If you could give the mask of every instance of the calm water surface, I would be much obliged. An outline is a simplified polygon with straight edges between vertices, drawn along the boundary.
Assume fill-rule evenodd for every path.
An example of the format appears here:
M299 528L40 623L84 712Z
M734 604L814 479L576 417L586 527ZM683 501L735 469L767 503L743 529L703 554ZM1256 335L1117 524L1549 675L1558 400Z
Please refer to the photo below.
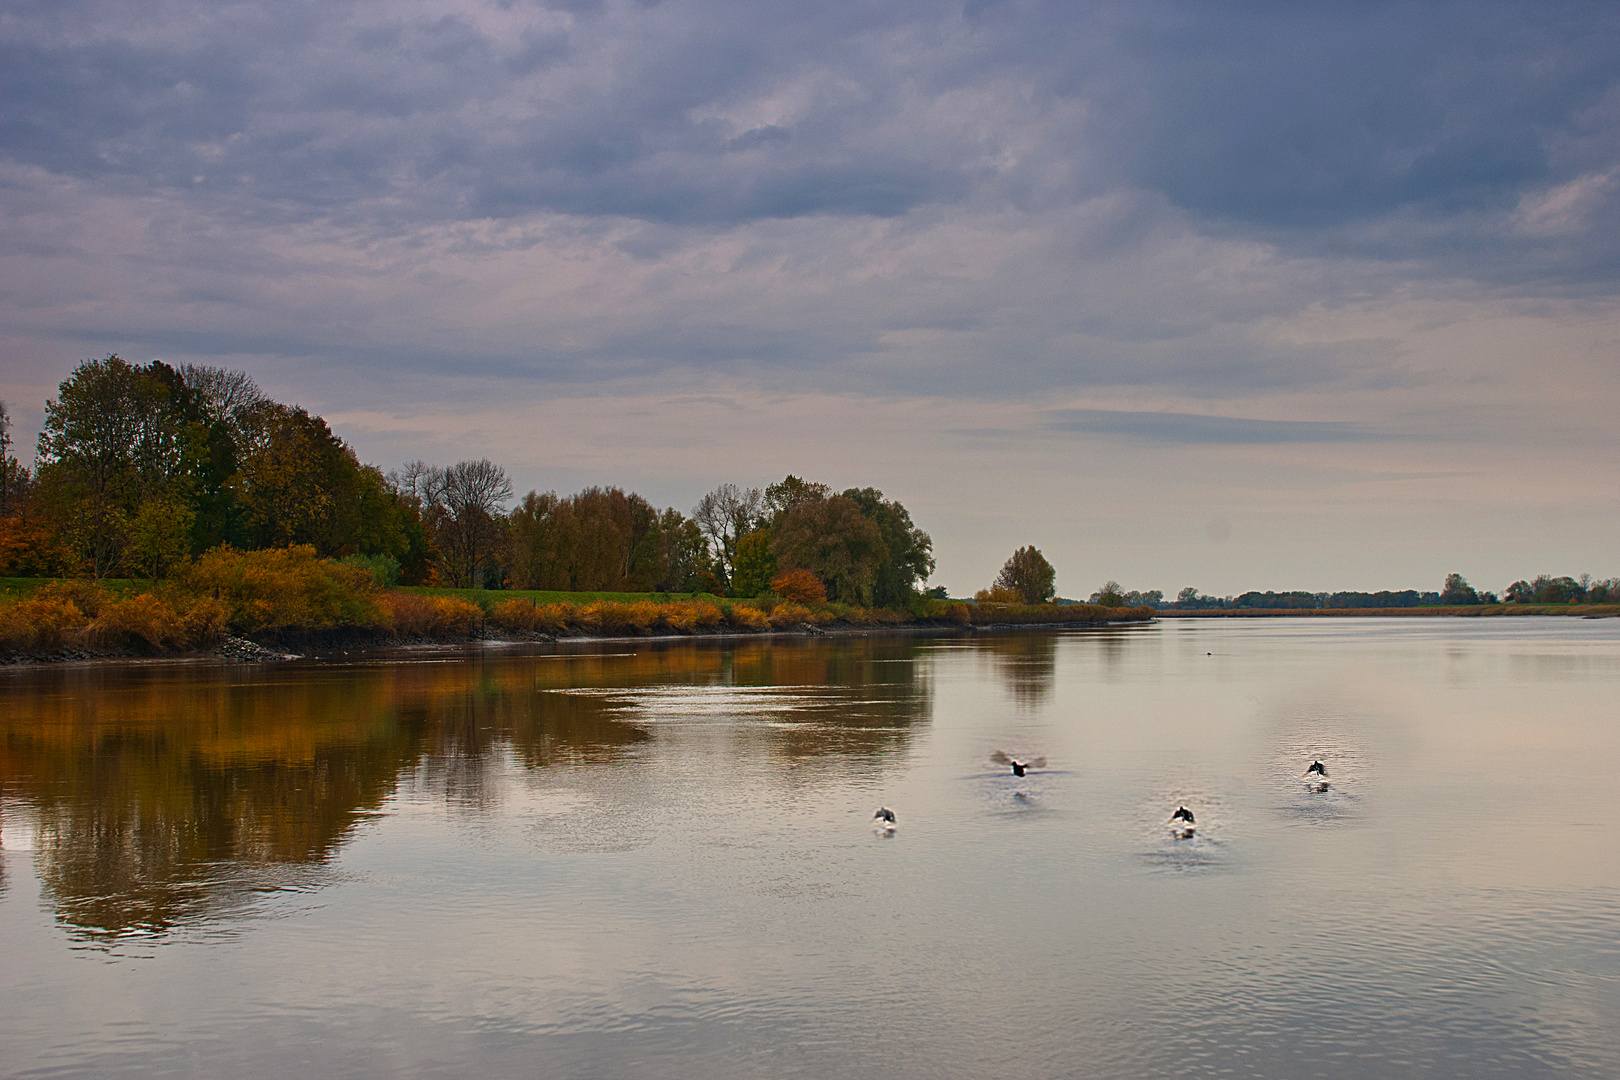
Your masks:
M1118 631L713 644L623 643L596 649L370 656L267 668L166 665L0 673L0 1074L9 1077L1146 1077L1620 1077L1620 864L1613 832L1620 757L1620 620L1186 620ZM987 760L996 749L1049 762L1020 780ZM1198 815L1192 839L1175 839L1167 818L1182 803ZM1311 791L1303 771L1314 757L1328 765L1330 788ZM899 814L892 837L870 825L879 804Z

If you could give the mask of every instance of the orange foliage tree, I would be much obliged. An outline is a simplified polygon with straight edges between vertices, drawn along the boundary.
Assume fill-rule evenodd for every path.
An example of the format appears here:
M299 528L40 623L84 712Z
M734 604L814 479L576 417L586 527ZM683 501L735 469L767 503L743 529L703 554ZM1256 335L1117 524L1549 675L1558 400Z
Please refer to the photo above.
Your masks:
M818 604L826 602L827 596L824 584L814 573L804 569L792 569L772 579L770 583L770 590L786 600L802 604Z

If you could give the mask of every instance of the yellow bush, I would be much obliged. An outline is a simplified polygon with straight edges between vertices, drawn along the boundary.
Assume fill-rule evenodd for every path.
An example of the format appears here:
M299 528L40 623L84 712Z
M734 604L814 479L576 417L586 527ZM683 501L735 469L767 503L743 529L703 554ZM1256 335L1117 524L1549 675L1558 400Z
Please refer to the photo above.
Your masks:
M532 600L514 598L494 604L489 612L489 620L501 629L531 631L535 629L539 621L538 607Z
M229 621L228 612L223 604L208 597L190 598L188 604L178 605L175 600L170 604L178 606L185 642L194 647L216 642L227 634Z
M809 621L811 613L809 609L803 605L791 602L785 602L778 605L770 612L769 619L770 625L776 628L798 626Z
M182 581L193 592L219 599L226 607L232 625L245 632L288 629L330 629L344 627L377 627L387 624L390 615L370 570L318 557L308 545L258 551L237 551L226 545L209 550L184 571Z
M180 614L162 598L152 593L140 593L103 603L99 615L88 625L88 636L97 643L104 645L119 645L139 642L151 648L162 649L184 646L188 643L185 622Z
M38 587L32 594L32 598L38 600L71 601L88 619L99 615L101 604L112 598L111 594L100 585L90 581L76 579L48 582Z
M86 617L70 599L42 598L37 595L29 599L0 605L0 646L11 650L52 649L59 647L83 630L86 624Z
M624 629L628 624L624 605L603 601L598 601L587 605L580 610L578 618L581 625L593 632L604 632L609 633Z
M424 637L439 637L469 634L476 623L483 618L483 610L476 605L460 598L427 596L398 592L382 594L381 603L387 612L389 624L396 633Z
M752 606L740 604L735 604L729 609L728 617L733 626L739 629L753 631L770 629L770 618L763 612Z
M661 621L661 606L650 601L638 601L626 605L628 609L627 614L629 624L641 632L647 632Z
M579 616L578 609L566 603L555 603L539 606L536 613L536 628L559 632L565 630L570 626L578 623Z
M715 604L705 601L676 601L660 606L663 623L671 630L682 633L689 633L716 628L724 618L724 612Z
M697 605L689 602L673 602L665 605L662 614L664 624L671 630L682 633L692 633L697 627L698 621Z

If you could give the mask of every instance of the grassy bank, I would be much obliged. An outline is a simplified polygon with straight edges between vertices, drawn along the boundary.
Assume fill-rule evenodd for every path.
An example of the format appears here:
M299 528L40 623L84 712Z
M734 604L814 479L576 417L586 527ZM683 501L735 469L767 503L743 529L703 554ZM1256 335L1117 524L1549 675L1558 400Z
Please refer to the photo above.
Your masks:
M518 638L784 632L912 626L1089 625L1152 619L1151 609L1108 609L1090 605L976 605L919 598L907 609L876 609L832 603L802 604L771 597L742 600L703 595L529 592L380 587L368 571L317 557L309 547L249 552L216 549L187 565L174 579L162 582L5 579L0 597L0 654L9 658L182 653L211 649L233 635L266 644L308 645Z

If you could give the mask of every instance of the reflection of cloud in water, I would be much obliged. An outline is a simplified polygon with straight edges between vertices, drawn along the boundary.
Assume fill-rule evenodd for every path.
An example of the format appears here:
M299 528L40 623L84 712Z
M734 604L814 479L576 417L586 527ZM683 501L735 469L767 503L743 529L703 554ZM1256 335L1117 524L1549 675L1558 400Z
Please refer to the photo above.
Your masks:
M916 662L921 648L913 638L839 640L827 642L746 642L720 650L701 650L717 663L698 661L685 684L672 680L641 686L627 680L578 680L551 696L602 701L605 711L620 721L653 730L674 725L742 725L744 744L755 740L776 753L795 758L887 753L906 745L912 724L929 716L933 689L927 665Z

